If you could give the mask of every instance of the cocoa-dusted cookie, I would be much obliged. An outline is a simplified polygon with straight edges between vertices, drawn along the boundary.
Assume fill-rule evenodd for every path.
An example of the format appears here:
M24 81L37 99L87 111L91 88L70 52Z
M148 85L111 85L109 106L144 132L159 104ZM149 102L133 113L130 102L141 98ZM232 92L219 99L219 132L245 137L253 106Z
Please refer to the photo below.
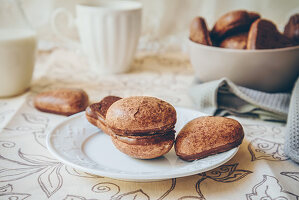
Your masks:
M212 155L227 151L240 145L244 137L243 129L240 123L235 120L229 118L209 116L210 117L200 117L193 120L189 122L183 127L179 133L176 138L175 145L175 150L177 155L182 159L187 161L191 161L203 158Z
M294 43L295 45L299 45L299 13L291 16L288 22L284 28L284 35L291 39Z
M176 122L176 111L174 107L168 103L158 98L145 96L135 96L131 97L127 97L117 101L110 106L107 112L105 122L110 132L112 141L116 148L122 152L132 157L142 159L152 159L163 155L171 149L174 143L175 135L174 127Z
M80 89L66 88L60 88L58 89L54 89L37 94L34 98L34 106L39 110L45 112L53 113L68 116L85 110L88 105L89 101L88 95L87 94L84 90Z
M218 19L215 24L212 30L211 34L214 39L219 41L223 39L227 34L230 34L234 32L245 32L249 30L251 24L261 16L257 13L253 12L248 12L245 10L235 10L237 11L232 11L225 14Z
M201 44L206 45L212 46L212 44L209 31L206 24L205 19L201 17L195 17L191 22L190 29L190 33L189 38L193 41Z
M246 49L247 43L248 33L246 32L242 32L238 34L237 34L227 37L223 40L220 42L219 46L223 48L238 49Z
M247 49L271 49L288 47L293 45L291 39L288 38L279 32L276 27L275 24L268 20L264 19L257 19L251 26L248 34Z
M124 98L112 104L109 108L106 115L106 123L116 134L121 135L134 135L153 134L159 132L164 132L173 129L176 122L176 111L174 107L170 104L160 99L154 97L144 96L134 96L130 97Z
M99 128L105 133L109 135L110 134L110 130L106 127L105 120L107 111L110 106L115 102L121 99L120 97L114 96L108 96L104 98L100 101L100 102L92 104L86 108L85 113L87 119L90 123Z

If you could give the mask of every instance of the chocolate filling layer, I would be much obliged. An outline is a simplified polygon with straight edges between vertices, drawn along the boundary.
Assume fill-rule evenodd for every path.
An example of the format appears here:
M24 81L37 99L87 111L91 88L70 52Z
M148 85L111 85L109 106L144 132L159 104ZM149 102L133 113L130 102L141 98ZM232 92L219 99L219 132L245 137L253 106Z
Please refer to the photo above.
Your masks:
M164 141L173 140L175 139L175 130L170 130L170 131L162 133L156 133L151 135L135 136L120 136L114 133L111 136L125 143L135 145L145 145L156 144L160 143Z
M133 130L135 131L129 130L123 130L110 127L109 127L116 135L123 136L138 136L153 135L159 133L164 133L173 130L175 126L173 124L169 124L169 125L164 126L158 129L140 130Z

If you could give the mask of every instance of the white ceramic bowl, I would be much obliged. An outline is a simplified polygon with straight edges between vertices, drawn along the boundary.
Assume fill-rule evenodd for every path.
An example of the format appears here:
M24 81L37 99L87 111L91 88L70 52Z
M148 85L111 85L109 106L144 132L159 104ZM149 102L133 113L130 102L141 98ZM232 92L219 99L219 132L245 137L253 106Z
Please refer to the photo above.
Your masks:
M214 47L198 44L188 39L188 51L191 63L195 71L195 76L201 81L205 82L219 79L223 77L226 77L235 83L242 86L268 92L280 92L290 90L297 78L299 73L299 46L278 49L258 50L239 50Z

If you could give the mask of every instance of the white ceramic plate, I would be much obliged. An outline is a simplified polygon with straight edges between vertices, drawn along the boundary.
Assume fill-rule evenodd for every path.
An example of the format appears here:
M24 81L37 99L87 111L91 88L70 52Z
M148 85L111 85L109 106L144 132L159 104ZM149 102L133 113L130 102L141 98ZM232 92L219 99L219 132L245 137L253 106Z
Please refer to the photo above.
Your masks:
M58 159L62 162L77 169L93 174L122 180L133 181L154 181L179 177L187 176L203 172L217 167L223 164L233 157L239 148L235 148L229 151L191 162L184 161L177 157L173 147L170 152L159 158L147 160L134 159L122 153L116 149L111 141L109 136L105 134L99 129L90 124L86 119L83 112L68 118L56 126L47 136L47 146L49 151ZM204 114L193 110L182 108L176 108L178 120L175 128L177 132L189 121Z

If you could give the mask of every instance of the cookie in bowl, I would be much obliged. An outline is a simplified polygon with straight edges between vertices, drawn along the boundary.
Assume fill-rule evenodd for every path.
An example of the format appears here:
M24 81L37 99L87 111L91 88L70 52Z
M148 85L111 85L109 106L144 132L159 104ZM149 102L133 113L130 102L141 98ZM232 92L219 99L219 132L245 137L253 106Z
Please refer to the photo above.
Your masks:
M175 146L175 151L177 155L183 160L187 161L191 161L204 158L209 156L227 151L236 147L240 145L244 137L244 133L241 125L238 121L229 118L221 117L207 116L209 117L202 117L196 118L187 123L180 131L176 137Z
M264 19L257 19L251 26L248 34L247 49L272 49L288 47L293 46L292 40L287 37L279 32L276 27L276 25L272 22L268 20Z
M217 40L222 40L224 36L230 35L236 32L244 32L249 30L251 24L261 16L257 13L253 12L249 12L245 10L236 10L227 13L220 17L216 22L211 32L212 36Z
M204 18L200 17L197 17L193 19L190 26L190 32L189 39L193 41L201 44L206 45L212 46L212 42L210 36L209 30L208 29Z
M299 13L292 15L289 20L287 24L286 24L284 28L284 32L283 34L287 37L291 39L294 43L294 44L299 45Z
M247 45L248 32L242 32L228 37L223 40L220 42L219 46L223 48L236 49L246 49Z

